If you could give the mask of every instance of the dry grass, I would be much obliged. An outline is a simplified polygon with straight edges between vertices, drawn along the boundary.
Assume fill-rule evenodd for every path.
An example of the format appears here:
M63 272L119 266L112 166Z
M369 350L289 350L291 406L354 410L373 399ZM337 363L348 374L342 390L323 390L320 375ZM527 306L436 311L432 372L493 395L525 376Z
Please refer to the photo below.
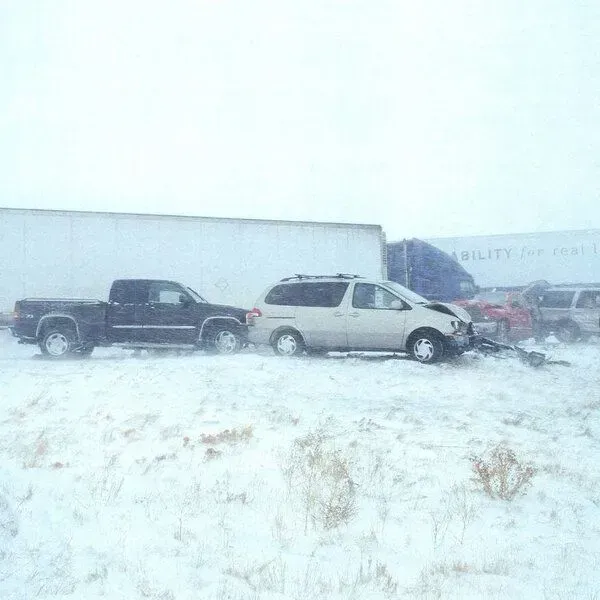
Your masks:
M216 434L200 434L200 441L204 444L211 445L224 444L235 444L241 442L248 442L253 436L253 426L248 425L241 428L227 429Z
M526 488L531 484L531 480L537 471L532 466L525 464L517 458L513 450L502 444L498 444L486 457L476 457L472 459L473 470L487 495L491 497L509 501L513 499L520 493L525 493Z
M355 484L350 472L350 465L348 460L339 450L331 449L328 444L329 438L322 429L295 440L288 458L282 469L290 494L299 495L303 504L304 516L304 531L307 532L309 523L321 525L326 530L334 529L351 521L357 513Z

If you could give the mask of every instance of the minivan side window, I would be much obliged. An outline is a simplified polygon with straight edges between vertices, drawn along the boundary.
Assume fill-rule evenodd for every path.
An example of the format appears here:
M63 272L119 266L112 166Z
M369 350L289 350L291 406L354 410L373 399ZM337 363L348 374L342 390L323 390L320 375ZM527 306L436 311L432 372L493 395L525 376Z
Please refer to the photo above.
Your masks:
M544 292L539 305L542 307L551 308L570 308L575 292L567 290L552 290Z
M354 290L352 304L353 308L370 309L390 309L392 301L399 301L399 298L394 295L383 287L374 284L356 283Z
M344 296L348 286L348 282L300 282L277 285L271 289L265 298L265 303L273 305L313 307L322 307L331 308L339 306Z
M299 306L314 307L324 307L331 308L339 306L345 294L349 284L346 282L306 282L298 285L302 290L302 297Z
M298 304L299 290L299 284L292 283L294 284L277 285L272 288L265 297L265 303L273 305L294 306Z

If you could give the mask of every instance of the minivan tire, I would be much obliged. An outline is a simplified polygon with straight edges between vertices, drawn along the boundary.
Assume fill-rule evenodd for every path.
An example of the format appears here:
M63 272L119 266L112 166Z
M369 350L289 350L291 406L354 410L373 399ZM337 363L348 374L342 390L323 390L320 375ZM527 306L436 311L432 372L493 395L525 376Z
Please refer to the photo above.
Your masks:
M419 362L429 364L437 362L443 358L445 352L444 343L439 335L428 331L414 333L410 337L407 344L407 350L411 356Z
M297 356L303 353L305 349L305 343L301 336L298 332L291 330L286 330L277 333L273 338L272 346L275 353L280 356Z

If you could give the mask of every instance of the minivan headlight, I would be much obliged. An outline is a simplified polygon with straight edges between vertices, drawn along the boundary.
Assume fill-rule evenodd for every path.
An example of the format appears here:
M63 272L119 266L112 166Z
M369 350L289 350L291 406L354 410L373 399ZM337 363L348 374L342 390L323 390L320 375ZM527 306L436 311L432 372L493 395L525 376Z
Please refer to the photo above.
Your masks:
M466 325L464 322L460 321L453 320L452 322L451 320L451 325L455 333L461 333L466 331Z

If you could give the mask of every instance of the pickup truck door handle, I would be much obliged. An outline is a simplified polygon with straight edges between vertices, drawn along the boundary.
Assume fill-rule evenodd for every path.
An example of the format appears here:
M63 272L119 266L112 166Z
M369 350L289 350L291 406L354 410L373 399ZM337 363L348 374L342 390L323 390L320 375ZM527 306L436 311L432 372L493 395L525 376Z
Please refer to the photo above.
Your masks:
M348 313L349 316L352 317L356 318L360 316L360 313L358 312L351 312L353 313Z
M333 313L334 318L335 317L343 317L345 313L340 311L337 311Z

